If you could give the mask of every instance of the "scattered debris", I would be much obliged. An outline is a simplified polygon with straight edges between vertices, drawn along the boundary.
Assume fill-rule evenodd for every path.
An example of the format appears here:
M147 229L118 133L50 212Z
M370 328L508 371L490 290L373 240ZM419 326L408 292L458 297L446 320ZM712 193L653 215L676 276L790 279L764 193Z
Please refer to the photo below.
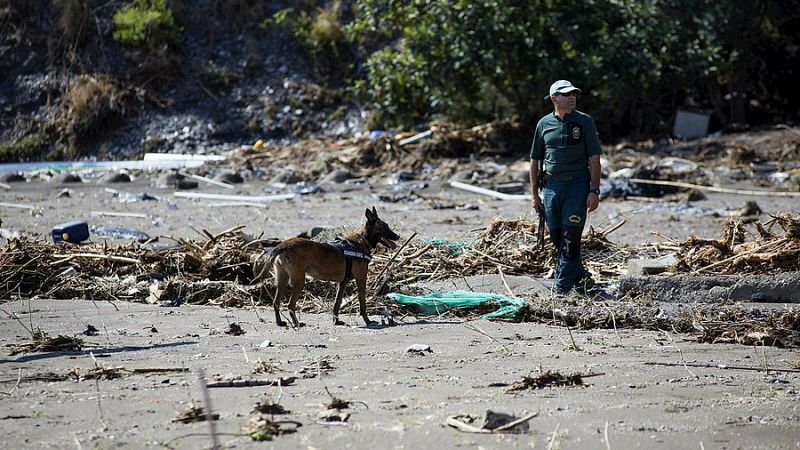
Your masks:
M479 428L473 425L478 419L470 415L459 415L448 417L444 424L464 432L485 434L492 433L526 433L530 431L529 426L527 422L538 416L538 412L531 413L519 418L512 415L487 410L483 426Z
M251 417L241 430L255 441L271 441L276 436L287 434L295 433L302 424L300 422L288 420L275 421L261 414L258 414Z
M245 334L245 332L241 327L241 326L236 323L230 323L223 332L226 334L236 336L240 336Z
M11 356L23 353L48 352L73 351L79 351L83 348L84 344L83 340L79 338L60 335L53 337L40 330L32 332L33 342L29 343L11 345L11 350L9 354Z
M413 344L407 348L406 352L416 354L423 355L423 356L427 353L433 353L429 345L419 344Z
M252 413L257 413L275 415L281 415L290 413L290 411L286 410L281 404L270 402L266 403L258 402L254 405Z
M287 386L291 385L296 381L297 377L282 377L274 379L253 379L251 380L237 379L208 383L207 388L226 388L233 387L237 388L242 387L269 386Z
M178 414L177 417L172 420L172 422L180 422L186 424L206 421L210 418L206 414L204 407L200 406L191 405L183 411ZM211 420L218 420L220 416L216 413L214 413L210 416Z
M530 389L541 389L547 387L576 386L582 386L584 378L604 375L604 373L597 373L583 374L577 373L570 375L564 375L556 371L546 371L537 376L529 376L523 377L523 380L513 383L508 387L507 392L511 392Z

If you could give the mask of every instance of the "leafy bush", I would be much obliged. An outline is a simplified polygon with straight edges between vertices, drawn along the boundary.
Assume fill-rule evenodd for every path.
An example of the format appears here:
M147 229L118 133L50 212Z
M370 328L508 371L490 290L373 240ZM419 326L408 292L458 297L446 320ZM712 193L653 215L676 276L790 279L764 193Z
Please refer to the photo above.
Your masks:
M399 124L442 116L447 119L480 121L517 115L528 124L553 107L540 99L556 79L568 79L584 90L578 106L596 117L601 131L618 136L667 132L671 115L681 105L713 109L722 123L740 122L760 104L786 116L795 113L800 94L794 94L798 33L794 25L800 21L800 11L776 0L755 0L742 5L734 0L533 0L525 3L514 0L435 0L400 2L393 0L355 0L355 19L347 29L367 57L365 77L355 83L386 120Z
M340 71L347 66L344 51L348 43L348 39L344 26L339 19L338 3L329 8L319 8L313 14L305 11L293 8L288 8L278 11L269 19L262 23L262 27L279 26L286 30L299 40L310 54L317 66L329 71Z
M17 140L0 142L0 162L12 162L29 161L37 159L44 153L51 143L46 132L37 132L25 136Z
M134 2L123 7L114 14L113 19L116 28L113 33L113 38L123 44L135 47L145 47L149 49L154 49L172 46L177 46L180 28L176 25L172 10L167 4L166 0L134 0Z

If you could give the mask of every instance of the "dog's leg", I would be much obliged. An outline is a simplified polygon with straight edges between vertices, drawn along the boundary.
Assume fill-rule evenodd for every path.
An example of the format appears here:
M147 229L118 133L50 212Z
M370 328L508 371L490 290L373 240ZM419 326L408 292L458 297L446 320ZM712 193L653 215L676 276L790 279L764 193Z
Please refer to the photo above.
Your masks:
M333 311L334 325L345 325L345 322L339 320L339 311L345 290L346 281L343 281L338 284L336 293L335 302L333 307Z
M356 279L359 301L359 307L360 313L367 327L378 323L370 320L367 314L366 303L366 273L363 278L358 276Z
M304 287L305 279L305 274L301 273L299 277L293 277L291 281L292 286L292 290L290 300L288 306L289 312L291 319L296 327L301 327L306 325L299 321L296 315L297 301L302 293Z
M287 323L281 319L280 312L280 304L286 289L288 283L289 277L288 275L282 266L275 264L276 284L276 293L273 302L277 325L283 327L287 326Z

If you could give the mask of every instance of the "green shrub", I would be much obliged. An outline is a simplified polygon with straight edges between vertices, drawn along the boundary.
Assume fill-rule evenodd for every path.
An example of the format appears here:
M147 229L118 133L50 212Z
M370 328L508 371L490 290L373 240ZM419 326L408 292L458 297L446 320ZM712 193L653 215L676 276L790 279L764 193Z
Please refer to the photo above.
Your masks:
M334 4L331 8L320 8L313 14L300 10L289 8L278 11L269 19L262 23L262 28L274 25L283 28L300 40L315 60L330 68L342 62L338 60L342 49L348 44L348 38L344 27L339 19L338 5Z
M240 74L228 67L217 65L214 61L209 61L206 66L202 69L201 76L203 82L212 87L219 88L229 88L234 84L243 78Z
M45 132L39 132L27 135L17 140L0 142L0 162L15 162L36 160L42 155L50 144L50 140Z
M176 25L172 10L167 4L165 0L134 0L134 2L123 7L114 14L113 19L116 28L113 34L113 38L120 43L134 47L143 47L153 49L178 46L178 35L181 31L180 27Z

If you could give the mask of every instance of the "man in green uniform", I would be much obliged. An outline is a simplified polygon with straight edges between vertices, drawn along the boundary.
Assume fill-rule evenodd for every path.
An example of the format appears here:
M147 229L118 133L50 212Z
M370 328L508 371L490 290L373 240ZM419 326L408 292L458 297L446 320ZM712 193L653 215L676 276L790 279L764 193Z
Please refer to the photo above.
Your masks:
M552 101L554 111L541 118L537 125L530 153L531 160L530 175L532 194L532 206L540 215L544 214L551 240L557 250L557 265L555 273L555 292L565 294L574 288L587 292L592 283L589 272L582 265L580 253L580 241L587 213L596 210L599 204L599 190L601 169L600 160L601 148L594 120L588 115L575 109L577 96L581 91L566 80L559 80L551 85L549 95L544 99ZM539 178L540 164L543 159L544 186L540 186ZM539 190L543 190L543 199L539 195Z

